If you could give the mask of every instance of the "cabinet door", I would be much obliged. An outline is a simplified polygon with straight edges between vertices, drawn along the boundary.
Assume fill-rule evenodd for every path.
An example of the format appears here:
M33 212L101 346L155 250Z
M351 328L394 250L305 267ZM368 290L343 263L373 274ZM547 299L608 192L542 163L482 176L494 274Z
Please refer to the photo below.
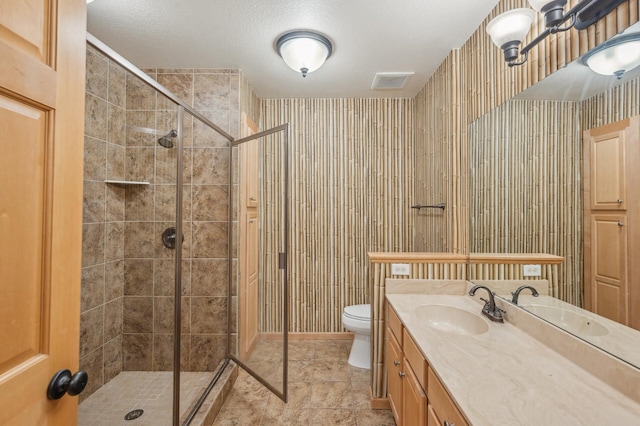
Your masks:
M593 297L593 311L614 321L627 324L627 254L626 215L592 215L592 271L594 292Z
M427 419L427 426L440 426L441 424L434 411L433 406L429 404L428 406Z
M396 422L397 426L403 426L402 411L402 385L403 363L403 357L401 349L392 332L388 328L387 355L387 372L388 384L387 395L390 406Z
M402 396L403 406L403 422L404 426L423 426L426 424L427 404L427 398L416 376L405 358L404 362L405 370L405 374L403 382L403 392Z
M591 172L590 177L591 199L591 210L626 210L626 198L625 147L625 128L595 136L590 137L591 151Z

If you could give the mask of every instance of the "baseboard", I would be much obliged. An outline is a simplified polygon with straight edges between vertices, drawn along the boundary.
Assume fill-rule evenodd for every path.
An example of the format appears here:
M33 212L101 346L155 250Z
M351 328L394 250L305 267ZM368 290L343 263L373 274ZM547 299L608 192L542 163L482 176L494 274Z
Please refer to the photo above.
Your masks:
M389 410L390 406L389 402L387 398L374 398L372 395L372 391L371 386L369 390L370 394L370 405L371 409L376 410Z
M290 341L303 340L353 340L354 336L353 332L327 333L292 333L288 333L288 338ZM260 339L269 340L282 340L282 333L260 333L259 336Z

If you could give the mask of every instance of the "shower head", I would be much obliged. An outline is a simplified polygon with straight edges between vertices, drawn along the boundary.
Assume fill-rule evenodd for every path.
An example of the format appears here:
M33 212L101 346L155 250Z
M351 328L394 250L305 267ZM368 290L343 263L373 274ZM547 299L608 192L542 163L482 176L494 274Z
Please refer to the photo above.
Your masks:
M166 148L173 148L174 144L173 142L173 138L177 137L177 131L172 129L169 133L163 136L158 139L158 143L162 146Z

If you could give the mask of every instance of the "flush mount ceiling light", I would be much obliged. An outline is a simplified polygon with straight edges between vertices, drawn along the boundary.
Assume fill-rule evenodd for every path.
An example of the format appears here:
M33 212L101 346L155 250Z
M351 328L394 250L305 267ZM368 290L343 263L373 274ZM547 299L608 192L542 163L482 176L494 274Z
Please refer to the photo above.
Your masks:
M593 24L605 16L615 8L626 0L582 0L564 14L564 10L567 0L529 0L530 5L537 11L543 14L546 30L521 49L518 48L526 36L536 14L530 9L516 9L503 13L492 20L487 26L487 31L495 44L503 50L505 59L510 67L524 64L527 60L529 51L551 34L570 30L572 28L582 30ZM566 27L559 27L567 21L571 21ZM519 56L523 58L518 61Z
M320 68L331 55L333 48L331 41L325 36L319 33L305 30L306 31L293 31L286 33L278 38L276 42L277 51L287 65L292 69L301 73L303 77L312 72Z
M581 61L596 73L609 76L615 75L619 80L624 73L640 66L640 33L635 33L618 37L608 41L598 46L584 55Z

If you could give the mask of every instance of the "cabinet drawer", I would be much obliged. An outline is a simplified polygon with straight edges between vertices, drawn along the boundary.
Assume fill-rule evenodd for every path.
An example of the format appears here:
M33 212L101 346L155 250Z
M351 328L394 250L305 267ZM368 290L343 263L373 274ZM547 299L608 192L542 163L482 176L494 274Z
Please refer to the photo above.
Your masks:
M467 426L468 424L463 417L449 396L447 392L431 368L429 366L428 371L428 389L427 393L429 400L429 404L433 406L433 409L437 418L444 424L445 421L456 426Z
M397 315L391 306L387 304L387 313L388 328L392 331L400 346L403 346L403 338L402 333L403 327L401 322Z
M422 354L416 344L408 333L406 329L403 329L403 349L404 355L411 367L416 377L423 389L427 389L427 369L428 365Z

